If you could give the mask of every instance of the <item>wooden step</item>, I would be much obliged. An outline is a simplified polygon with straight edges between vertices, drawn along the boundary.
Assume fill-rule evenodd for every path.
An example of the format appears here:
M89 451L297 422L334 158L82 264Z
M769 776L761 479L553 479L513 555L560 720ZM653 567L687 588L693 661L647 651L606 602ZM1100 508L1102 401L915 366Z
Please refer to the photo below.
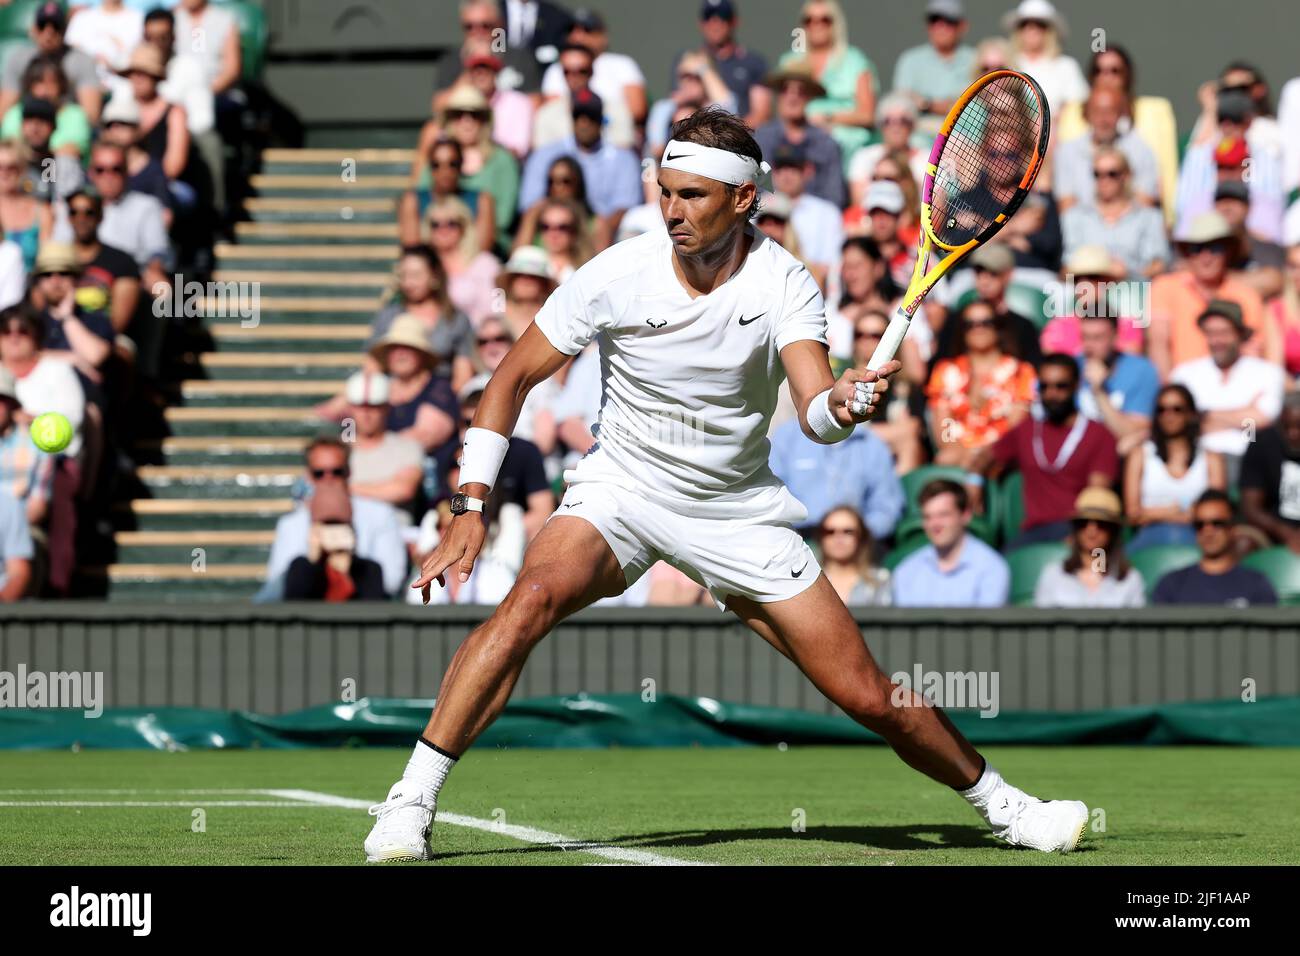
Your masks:
M261 546L273 544L275 536L274 531L241 530L237 531L215 530L196 530L192 531L117 531L113 538L119 546L161 546L212 545Z
M183 381L181 391L184 398L232 396L329 396L340 392L341 382L334 380L213 380L199 379Z
M307 198L285 197L252 197L245 200L245 207L251 212L337 212L345 207L355 212L394 212L396 208L395 201L390 198Z
M345 353L279 352L244 352L240 353L210 352L201 354L200 361L204 368L279 368L304 366L309 367L334 367L349 368L360 367L360 357Z
M330 223L313 223L258 221L241 221L235 224L236 236L246 241L293 238L338 239L396 239L398 235L397 223L348 222Z
M270 312L287 313L291 312L314 313L367 312L377 310L380 305L380 295L362 296L259 296L259 308L263 313ZM217 297L205 300L205 312L216 313L224 304Z
M85 573L92 576L107 576L111 582L148 580L153 581L197 581L217 579L255 581L264 580L266 564L209 564L203 572L195 571L190 563L158 564L113 564L100 568L87 568Z
M217 269L213 276L215 282L256 282L264 284L295 285L328 287L333 286L373 286L379 288L387 287L394 282L394 274L386 269L367 272L353 271L323 273L298 270Z
M265 499L223 499L215 498L193 499L169 498L139 498L117 504L116 509L139 515L189 515L193 514L246 515L280 515L292 511L296 504L291 498Z
M264 166L275 163L326 163L338 165L347 160L352 160L358 163L413 163L416 153L414 149L377 148L347 149L315 148L294 149L290 148L271 148L263 151L262 158Z
M165 408L165 419L169 422L299 422L316 420L317 416L311 407L296 408L286 407L182 407Z
M282 189L348 190L357 188L403 190L411 185L411 176L358 173L355 180L344 180L341 175L342 167L340 163L338 171L332 174L255 174L250 179L252 187L257 190Z
M224 263L228 260L244 259L265 260L269 258L280 259L328 260L350 260L365 259L393 263L401 252L398 245L281 245L272 247L240 245L228 243L219 243L214 250L218 261ZM308 227L312 224L300 224ZM305 235L314 234L308 231Z
M231 324L222 323L209 327L214 337L234 340L259 338L277 340L350 340L363 341L370 336L370 326L365 324L269 324L246 328L237 323Z
M165 454L175 454L207 451L213 454L250 453L282 454L303 452L309 441L307 437L289 436L284 437L234 436L170 436L165 438L137 443L140 448L159 449Z
M300 470L278 466L212 465L143 465L136 468L137 476L144 481L186 481L225 480L242 477L283 479L284 483L291 484L301 474Z

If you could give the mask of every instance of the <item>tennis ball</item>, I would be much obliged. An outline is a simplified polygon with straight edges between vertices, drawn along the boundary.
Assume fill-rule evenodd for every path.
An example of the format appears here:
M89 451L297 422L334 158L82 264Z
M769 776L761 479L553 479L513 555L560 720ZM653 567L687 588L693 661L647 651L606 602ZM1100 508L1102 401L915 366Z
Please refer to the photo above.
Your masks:
M72 425L64 415L56 412L42 414L34 419L30 427L31 436L38 448L47 453L59 453L66 449L74 437Z

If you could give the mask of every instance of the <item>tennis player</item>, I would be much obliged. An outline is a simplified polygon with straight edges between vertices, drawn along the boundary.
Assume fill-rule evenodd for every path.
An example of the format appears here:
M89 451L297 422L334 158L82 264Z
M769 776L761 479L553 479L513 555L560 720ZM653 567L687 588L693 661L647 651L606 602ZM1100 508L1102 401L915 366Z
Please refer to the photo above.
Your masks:
M370 810L378 819L364 844L368 861L430 859L429 839L439 790L457 760L503 709L529 653L561 620L602 597L620 594L660 559L680 569L800 669L828 699L887 742L912 767L962 795L1006 843L1049 851L1070 851L1081 839L1089 813L1080 801L1041 801L1006 783L942 713L881 673L852 617L794 526L807 512L768 468L768 427L782 378L787 378L804 433L819 443L841 442L867 417L900 364L893 360L874 372L851 368L836 380L829 365L823 297L805 266L750 225L757 211L759 176L768 169L747 126L724 110L704 109L678 123L663 154L658 182L665 229L618 243L589 261L553 293L490 380L467 435L451 526L414 585L425 593L449 571L467 580L485 536L482 514L526 394L598 338L604 386L596 444L572 471L562 504L531 543L515 585L493 614L462 643L445 674L430 721L387 800ZM871 396L858 383L877 382Z

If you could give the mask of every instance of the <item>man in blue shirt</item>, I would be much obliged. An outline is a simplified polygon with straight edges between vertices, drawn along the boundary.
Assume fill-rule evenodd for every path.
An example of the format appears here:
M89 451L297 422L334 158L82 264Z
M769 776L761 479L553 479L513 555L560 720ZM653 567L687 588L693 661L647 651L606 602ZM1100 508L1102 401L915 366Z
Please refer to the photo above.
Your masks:
M737 113L754 129L768 118L771 108L771 91L762 84L768 70L763 57L739 44L735 35L738 18L735 4L729 0L704 0L699 16L699 29L704 45L696 49L705 52L724 83L735 97ZM669 89L675 84L678 66L683 54L694 51L684 51L677 54L671 68Z
M904 51L898 59L893 78L893 92L907 94L912 98L923 117L923 129L937 131L940 122L971 80L976 54L973 47L961 43L967 28L964 8L960 0L930 0L925 9L928 43Z
M817 443L805 436L797 419L791 419L778 428L771 438L770 467L808 511L808 520L798 530L806 532L816 528L827 513L836 507L846 505L858 511L874 537L881 541L891 535L903 511L905 499L888 446L873 434L868 425L859 425L845 441L830 445Z
M1081 353L1077 359L1080 370L1080 385L1077 395L1078 408L1085 417L1106 425L1116 440L1121 455L1129 448L1125 441L1145 434L1150 425L1160 384L1155 366L1146 357L1120 352L1116 346L1118 331L1117 318L1112 314L1080 318Z
M635 152L602 141L603 100L588 89L572 96L573 135L539 148L530 155L524 166L519 195L519 211L524 213L546 195L548 170L555 160L563 156L573 157L582 169L588 202L596 215L607 222L608 234L613 235L613 220L624 211L645 202L640 163Z
M1010 590L1010 573L1007 563L997 552L966 531L972 516L965 487L950 480L938 479L927 483L918 496L924 530L929 544L904 559L895 570L892 578L894 605L917 607L954 606L963 607L1003 607L1007 602Z
M1228 605L1239 607L1254 605L1277 605L1278 598L1269 580L1262 573L1239 565L1234 546L1233 529L1236 510L1226 492L1208 488L1192 506L1193 525L1202 557L1197 564L1170 572L1161 578L1153 591L1152 603L1159 605Z

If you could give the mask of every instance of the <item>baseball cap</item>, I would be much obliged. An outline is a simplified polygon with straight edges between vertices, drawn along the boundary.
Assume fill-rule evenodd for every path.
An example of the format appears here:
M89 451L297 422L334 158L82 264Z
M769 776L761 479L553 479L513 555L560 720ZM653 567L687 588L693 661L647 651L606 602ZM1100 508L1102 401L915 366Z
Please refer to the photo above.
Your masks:
M954 22L959 22L965 20L964 4L960 0L930 0L925 9L926 17L939 17Z
M466 403L484 392L491 377L491 373L484 372L476 375L466 382L461 388L457 396L459 402Z
M1077 248L1065 261L1063 271L1067 274L1079 278L1098 277L1115 278L1114 264L1110 254L1105 247L1098 245L1084 245Z
M790 198L782 193L764 192L761 197L759 207L759 218L768 217L774 218L784 221L789 221L793 212L793 204Z
M1248 203L1250 202L1249 188L1246 183L1238 180L1225 180L1217 185L1214 195L1215 202L1222 199L1232 199Z
M1235 326L1240 334L1247 338L1252 332L1245 324L1243 310L1239 303L1233 301L1221 299L1213 299L1207 305L1203 312L1197 317L1197 325L1201 327L1207 318L1215 316L1225 318Z
M119 95L112 96L101 115L101 125L106 126L112 123L121 123L136 126L140 125L141 119L138 103L133 96Z
M349 403L360 406L379 406L389 403L389 378L382 373L369 371L358 371L347 379L345 394Z
M868 212L879 209L898 216L903 210L905 202L904 195L898 184L887 180L872 181L861 206Z
M1236 90L1229 90L1219 93L1217 97L1216 112L1219 121L1226 120L1240 124L1245 122L1254 109L1251 99L1246 93Z
M1207 212L1196 216L1191 222L1186 229L1175 236L1175 242L1189 244L1202 244L1232 238L1233 234L1231 227L1225 218L1217 212Z
M1014 255L1008 247L999 243L994 243L981 246L971 254L970 261L972 267L994 273L1001 274L1011 271L1015 266Z
M778 145L774 153L774 157L771 165L773 169L785 166L803 166L807 161L806 151L801 145L785 141Z
M28 96L23 99L22 112L22 119L37 118L46 120L52 123L56 122L57 110L54 103L47 99Z
M582 29L587 32L605 32L605 23L599 13L592 9L580 8L573 13L571 18L572 26Z
M573 95L571 107L571 115L575 118L585 116L600 122L603 118L603 100L595 93L589 89L584 89Z
M728 0L705 0L701 8L699 18L701 22L713 18L718 18L728 21L734 21L736 17L736 11L734 5Z
M66 27L67 19L66 14L61 4L55 0L48 0L37 9L34 19L35 27L40 28L52 25L61 30Z
M548 257L544 249L536 246L522 246L513 251L503 269L503 276L520 275L526 275L544 279L553 283L554 280Z

